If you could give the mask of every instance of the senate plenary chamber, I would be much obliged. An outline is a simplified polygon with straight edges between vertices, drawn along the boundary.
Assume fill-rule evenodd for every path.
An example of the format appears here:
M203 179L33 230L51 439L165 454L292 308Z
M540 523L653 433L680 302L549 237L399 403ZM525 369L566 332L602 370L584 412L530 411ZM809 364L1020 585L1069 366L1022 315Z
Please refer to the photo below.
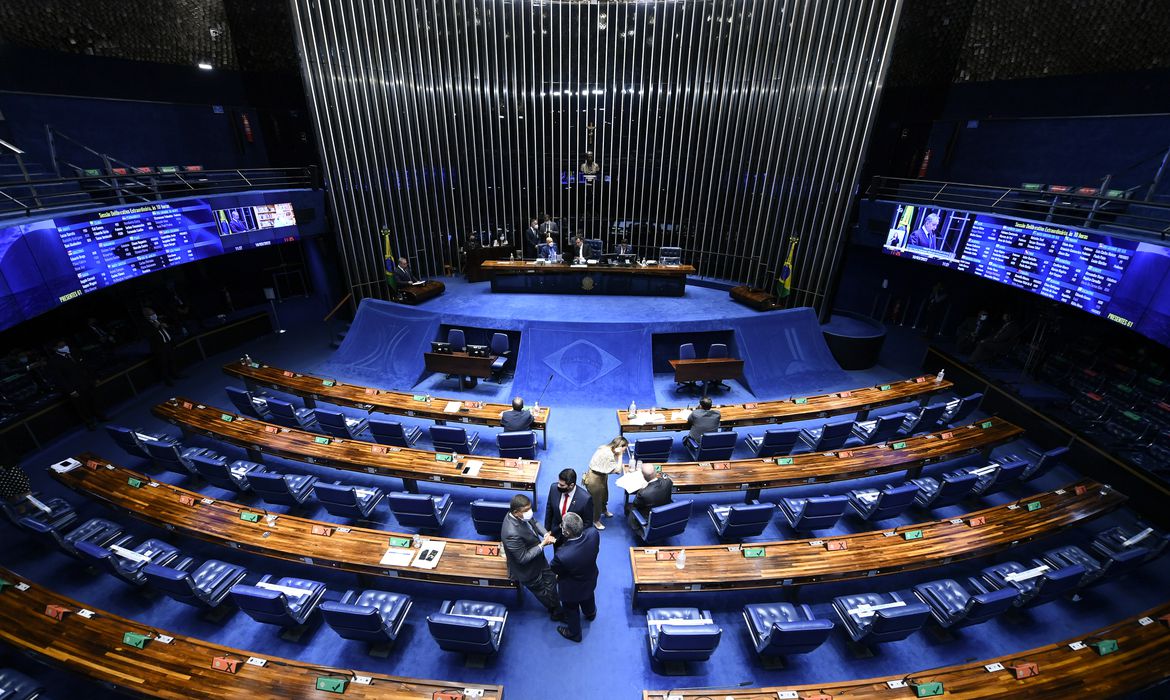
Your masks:
M1170 698L1170 42L1170 3L1127 0L40 0L0 6L0 700L66 699L725 700Z

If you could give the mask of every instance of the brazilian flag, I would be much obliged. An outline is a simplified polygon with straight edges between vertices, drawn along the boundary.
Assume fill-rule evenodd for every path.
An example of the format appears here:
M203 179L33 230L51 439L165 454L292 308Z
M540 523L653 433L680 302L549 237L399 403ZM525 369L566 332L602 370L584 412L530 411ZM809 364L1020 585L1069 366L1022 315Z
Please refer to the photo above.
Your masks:
M384 247L384 269L387 282L392 291L398 293L398 283L393 271L396 264L396 260L392 252L390 244L390 233L388 229L383 229L382 232Z
M785 261L778 276L777 281L776 296L781 299L788 297L791 293L792 278L793 274L794 254L798 239L794 238L790 240L790 247Z

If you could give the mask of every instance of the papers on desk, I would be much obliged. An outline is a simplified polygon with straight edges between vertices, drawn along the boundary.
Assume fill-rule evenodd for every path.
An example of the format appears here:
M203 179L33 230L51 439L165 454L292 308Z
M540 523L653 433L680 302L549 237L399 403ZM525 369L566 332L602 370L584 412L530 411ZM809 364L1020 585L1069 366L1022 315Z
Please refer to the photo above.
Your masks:
M51 465L52 470L57 473L67 473L82 465L80 462L72 458L68 458L60 462Z
M691 412L688 408L683 410L673 411L671 414L671 421L684 421L688 419Z
M419 286L425 284L425 282L423 281L415 281L410 283L412 287L413 286Z
M438 541L424 540L421 545L418 555L410 566L423 569L434 569L437 565L445 548L446 541Z
M457 413L462 406L462 401L448 401L444 408L444 413Z
M132 561L140 563L146 563L151 561L150 557L117 545L111 545L109 548L111 551L119 556Z
M406 548L389 547L380 561L381 565L401 567L409 566L415 554L414 550Z
M463 475L472 476L478 475L483 465L482 460L467 460L464 464L465 471Z
M639 411L634 418L627 420L632 425L643 425L651 423L660 423L665 421L665 417L664 414Z
M615 481L616 485L624 490L628 493L633 493L645 487L648 483L639 471L635 470L624 474Z

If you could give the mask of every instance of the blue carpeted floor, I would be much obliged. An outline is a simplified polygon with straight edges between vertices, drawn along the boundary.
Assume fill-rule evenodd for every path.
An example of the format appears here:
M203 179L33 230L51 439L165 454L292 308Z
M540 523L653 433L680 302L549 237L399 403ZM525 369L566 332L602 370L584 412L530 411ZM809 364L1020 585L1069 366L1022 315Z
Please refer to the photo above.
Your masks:
M801 683L904 673L1022 650L1084 633L1163 601L1170 560L1157 560L1123 581L1107 583L1084 594L1080 602L1058 601L1011 619L996 620L964 630L945 642L925 630L901 642L883 645L871 659L855 659L840 628L818 651L791 658L786 670L765 671L756 663L739 612L745 602L778 599L775 592L702 594L643 600L643 605L682 604L711 608L725 635L710 663L691 665L688 676L672 678L657 674L648 660L644 614L631 608L628 548L635 543L625 524L616 519L602 534L597 621L587 623L583 645L561 639L539 605L526 592L519 606L513 593L410 584L391 578L380 585L413 594L416 605L398 646L387 660L371 659L360 644L342 641L326 626L317 626L298 644L280 641L278 631L237 612L218 625L202 621L191 609L167 598L142 593L82 566L8 528L0 562L35 581L79 599L156 627L262 653L295 658L323 665L420 677L502 683L510 699L545 699L566 686L566 672L572 673L572 694L582 698L634 698L644 688L720 685ZM784 343L789 330L783 314L762 316L726 301L726 293L690 288L686 298L617 300L487 294L484 286L451 284L449 294L423 306L447 324L462 323L479 314L496 320L474 319L477 327L531 323L533 310L556 309L558 325L567 317L611 315L623 323L671 317L709 325L736 319L745 348ZM555 407L538 492L544 495L562 467L584 468L594 447L616 435L614 409L625 404L626 394L599 393L586 400L587 386L554 381L543 402ZM447 597L485 598L505 603L512 609L501 654L482 669L464 668L460 657L437 650L423 619ZM362 350L351 338L338 354L327 347L334 330L317 321L323 314L315 305L287 303L280 310L288 334L269 336L242 349L271 364L309 370L327 368L348 379L341 357L360 358ZM178 393L215 405L228 406L220 364L241 353L227 353L189 370L189 377L173 390L159 387L112 411L116 423L162 429L149 414L150 405ZM90 449L133 467L146 468L117 449L103 432L76 431L24 460L40 489L70 499L86 515L108 515L102 508L60 488L41 472L45 464ZM913 573L807 588L800 598L826 617L832 597L850 591L903 591L924 580L972 575L991 561L984 559ZM893 328L879 367L859 373L828 369L825 389L861 386L917 373L924 346L914 334ZM174 541L197 558L217 558L244 563L253 574L297 575L327 582L334 596L358 585L352 576L227 550L179 537ZM882 524L889 526L942 517L1068 483L1076 475L1058 470L1016 492L927 514L920 512ZM457 502L443 535L478 539L468 519L469 502L478 496L506 500L511 493L445 487ZM717 542L705 513L708 504L734 502L734 495L697 496L690 528L673 543L697 545ZM25 667L48 684L52 698L80 691L99 698L102 691L9 654L0 662ZM417 353L411 331L436 328L437 320L418 325L410 315L363 333ZM1016 549L1009 556L1024 560L1054 544L1087 540L1094 531L1132 516L1120 512L1076 532ZM355 483L377 483L396 490L401 484L272 458L271 467ZM648 374L654 401L661 405L685 404L688 399L672 397L669 376ZM841 493L865 482L765 492L768 499L804 493ZM788 384L753 382L751 394L759 398L786 397ZM225 498L229 494L174 474L161 473L156 477ZM428 379L424 383L435 394L460 396L454 383ZM761 540L796 536L774 521ZM406 390L420 380L406 375L402 384L385 380L370 383ZM114 514L144 537L161 533ZM491 431L482 429L481 453L494 453ZM866 529L855 520L846 518L834 533ZM380 526L401 531L389 512L380 510ZM521 389L487 385L498 399ZM952 463L930 466L928 475L955 467ZM241 458L240 451L214 444L221 453ZM331 521L330 515L310 509L307 516ZM749 394L736 384L735 400ZM382 354L379 348L365 347L367 355ZM621 512L616 494L610 510ZM677 441L674 460L684 457ZM741 443L735 457L748 456ZM801 343L815 342L806 332Z

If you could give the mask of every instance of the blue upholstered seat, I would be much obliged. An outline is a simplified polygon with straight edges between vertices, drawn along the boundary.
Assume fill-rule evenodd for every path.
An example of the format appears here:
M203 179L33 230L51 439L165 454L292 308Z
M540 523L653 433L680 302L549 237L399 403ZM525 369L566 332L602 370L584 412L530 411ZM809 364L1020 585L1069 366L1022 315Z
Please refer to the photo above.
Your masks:
M229 386L225 390L229 398L240 414L267 421L269 414L266 399L257 397L250 391Z
M429 530L437 530L441 528L452 507L452 501L449 494L437 495L416 494L403 492L390 492L388 500L389 506L401 526Z
M864 593L834 597L833 605L851 639L858 644L882 643L902 640L922 628L930 614L930 608L918 601L904 601L898 593Z
M979 478L976 474L963 472L943 475L939 478L923 477L909 481L920 488L915 497L915 503L922 508L933 509L956 504L971 495Z
M674 438L670 436L656 436L654 437L636 439L633 443L633 454L630 460L654 463L670 461L670 454L673 447Z
M936 428L943 417L947 407L946 403L940 402L924 407L906 417L899 431L903 435L909 436L929 432Z
M283 577L273 582L271 575L266 575L255 585L237 584L230 589L232 599L240 609L258 622L281 626L283 639L295 642L303 632L308 619L317 608L327 590L325 584L311 580L292 577ZM270 588L265 585L280 587Z
M275 423L292 428L308 430L314 430L317 426L317 421L313 409L303 408L296 408L289 402L274 398L268 398L266 404L269 414L268 419Z
M479 443L479 433L470 433L462 427L439 425L432 425L429 430L434 450L438 452L454 452L460 454L472 454Z
M1013 561L1003 562L984 568L981 572L984 591L1007 589L1016 591L1015 607L1029 607L1045 603L1074 592L1087 572L1080 564L1057 569L1042 561L1036 560L1029 566Z
M477 533L497 540L501 537L501 529L504 518L509 512L509 503L488 501L483 499L477 499L471 503L471 515L473 524Z
M384 498L384 492L378 487L357 486L335 482L331 484L319 480L313 483L313 491L317 499L327 512L340 517L359 520L369 518L370 514Z
M1042 560L1056 569L1079 565L1086 571L1078 586L1083 588L1106 580L1124 576L1145 563L1148 552L1139 546L1105 556L1102 561L1094 557L1077 545L1066 545L1043 552Z
M54 528L51 523L27 517L22 520L22 527L59 548L63 552L75 558L81 558L76 548L79 543L88 542L101 546L118 538L123 532L122 526L105 518L92 518L67 531L63 528Z
M385 420L370 418L368 422L368 428L375 441L381 444L407 448L411 447L418 440L422 433L421 429L415 425L407 427L396 421Z
M255 470L250 473L248 479L253 491L267 503L291 506L300 506L308 499L312 492L312 487L317 481L319 477L308 475L284 474L273 472Z
M847 439L851 436L854 424L853 419L844 419L826 423L820 427L802 429L799 434L799 440L813 452L834 450L842 447Z
M1110 528L1098 533L1092 543L1092 549L1100 554L1107 556L1117 555L1134 548L1139 548L1145 552L1145 561L1151 560L1161 555L1170 543L1170 534L1159 531L1151 527L1135 525L1124 525Z
M977 480L972 490L973 495L986 495L1000 491L1010 484L1019 481L1027 466L1027 462L1019 459L990 463L984 466L963 468L950 473L956 475L967 473L977 475Z
M465 334L462 329L449 329L448 334L447 341L452 351L459 352L465 351L466 347Z
M649 636L650 655L656 660L662 662L707 661L717 647L721 638L722 630L714 621L710 611L702 611L697 608L652 608L647 611L647 621Z
M241 566L212 559L204 562L192 571L183 570L153 563L146 564L142 570L145 579L151 586L158 589L174 600L196 607L211 610L220 607L226 600L232 587L243 580L248 571Z
M345 439L355 439L367 430L368 424L366 418L351 418L340 412L335 410L315 409L313 414L317 421L319 430L335 437Z
M948 402L947 407L939 422L944 425L954 425L967 419L975 410L980 404L983 398L983 393L976 392L970 395Z
M854 423L851 429L851 436L864 445L875 444L888 441L897 436L907 417L905 413L899 412L879 416L873 420L859 421Z
M150 433L117 425L106 425L107 432L119 447L129 454L146 459L152 459L142 441L147 439L162 442L178 442L162 434Z
M722 430L702 434L697 441L693 439L688 435L684 437L683 444L694 461L703 461L726 460L730 459L738 437L736 432L728 430Z
M209 483L213 485L227 490L238 491L247 491L252 488L248 477L258 470L264 469L262 464L245 460L237 460L229 464L226 458L219 456L192 455L190 459L196 473Z
M217 457L216 453L207 448L191 447L184 448L176 442L147 439L141 441L153 461L160 467L169 471L186 474L196 474L195 468L191 461L192 457L197 455L212 458Z
M678 355L680 360L691 360L696 359L696 351L693 343L684 343L679 346ZM690 391L698 391L698 383L694 381L676 382L676 390L683 389Z
M865 489L853 490L848 493L848 498L853 510L862 520L871 521L880 521L899 516L912 506L920 488L914 482L895 485L887 485L880 489Z
M496 603L469 600L443 601L439 612L427 617L428 628L439 647L446 651L485 656L497 653L501 645L508 614L506 607Z
M764 458L790 454L798 442L800 431L794 428L786 429L767 429L763 436L747 435L744 442L756 458Z
M367 590L362 592L348 591L339 602L325 601L320 606L325 622L344 639L367 642L375 647L371 655L382 656L386 646L395 641L404 624L412 604L410 597L404 594L373 590Z
M678 535L685 531L691 513L692 505L692 500L680 500L651 509L646 517L636 510L630 512L633 522L635 534L644 542L649 543Z
M37 491L30 494L47 508L48 512L36 507L26 500L21 504L6 502L0 503L0 507L12 523L24 529L32 530L29 524L34 522L39 524L38 533L43 529L55 530L59 532L67 530L76 524L79 518L71 504L63 499L56 497L47 497Z
M1042 452L1031 450L1027 451L1032 458L1021 476L1021 480L1029 481L1043 476L1060 462L1068 452L1068 447L1060 446Z
M809 606L784 603L749 604L743 607L743 618L756 653L763 658L781 657L792 654L801 654L813 651L826 641L834 626L833 620L816 618Z
M511 354L510 345L508 337L505 333L493 333L490 343L490 352L494 357L491 368L491 371L497 382L502 383L505 370Z
M729 506L711 505L708 510L708 514L715 528L718 537L722 540L740 540L744 538L760 535L771 521L775 504L752 501L750 503L734 504Z
M972 594L958 582L952 579L943 579L915 585L914 591L919 600L930 608L931 615L939 626L945 628L957 628L980 623L1000 615L1013 607L1016 597L1015 591L1006 589L983 592Z
M4 700L33 700L41 696L44 689L36 680L16 670L8 668L0 668L0 697Z
M131 536L123 536L105 545L100 545L87 541L78 542L75 547L82 560L97 568L104 570L119 579L133 586L143 586L147 581L143 569L148 562L163 565L174 562L178 568L183 568L183 562L176 561L180 555L179 550L172 545L157 539L148 539L132 547ZM112 550L116 546L128 550L138 557L121 554Z
M535 431L515 431L511 432L502 432L495 435L500 457L518 459L535 459L536 453L537 437Z
M848 506L849 501L846 496L835 496L825 495L820 497L798 498L782 498L777 505L791 528L799 532L832 528L839 520Z

